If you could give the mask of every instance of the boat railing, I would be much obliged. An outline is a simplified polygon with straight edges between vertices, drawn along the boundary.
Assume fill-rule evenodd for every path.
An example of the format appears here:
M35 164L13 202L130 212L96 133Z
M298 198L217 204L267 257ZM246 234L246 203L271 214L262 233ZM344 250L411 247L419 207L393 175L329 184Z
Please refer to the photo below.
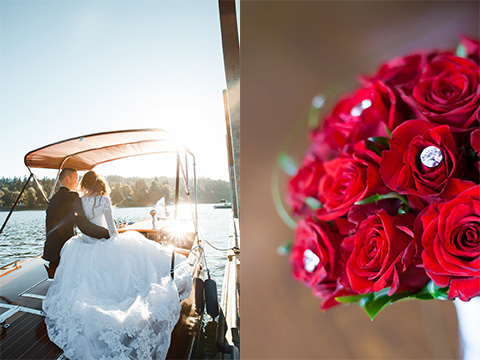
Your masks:
M11 272L20 268L21 268L21 265L19 265L20 260L17 260L7 264L0 267L0 277L5 275Z

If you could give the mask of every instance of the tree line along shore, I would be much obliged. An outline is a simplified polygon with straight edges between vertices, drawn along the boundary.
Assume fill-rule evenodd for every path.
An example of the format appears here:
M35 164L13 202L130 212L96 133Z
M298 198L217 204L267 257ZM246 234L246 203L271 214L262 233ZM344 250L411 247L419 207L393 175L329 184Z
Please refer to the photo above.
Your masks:
M119 207L141 207L152 206L165 195L167 205L174 203L175 191L175 179L170 177L162 177L146 178L130 177L126 178L121 176L112 175L105 177L111 189L110 197L114 206ZM199 178L197 181L197 195L198 203L216 203L223 199L230 200L230 184L222 180L215 180L208 178ZM24 177L23 179L18 177L10 178L1 177L0 180L0 210L9 210L15 201L28 178ZM21 197L16 209L21 210L37 210L46 209L47 203L34 181L30 181L27 187ZM47 196L49 195L54 183L54 178L42 178L39 182ZM180 201L186 201L185 188L183 181L180 181L180 190L179 195ZM193 180L189 186L193 196Z

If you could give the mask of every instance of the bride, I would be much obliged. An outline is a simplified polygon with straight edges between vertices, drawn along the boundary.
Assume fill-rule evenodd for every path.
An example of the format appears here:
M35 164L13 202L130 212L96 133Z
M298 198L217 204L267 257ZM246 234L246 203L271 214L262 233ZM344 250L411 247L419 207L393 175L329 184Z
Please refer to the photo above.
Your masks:
M170 275L172 254L169 250L135 232L118 233L113 218L108 186L105 180L90 170L83 177L80 184L83 195L81 199L87 218L94 224L108 227L110 238L98 240L82 234L73 237L67 241L62 250L60 263L43 304L49 338L63 350L66 357L72 359L164 359L168 351L172 331L180 316L180 301L189 295L191 288L191 269L183 255L175 254L174 280Z

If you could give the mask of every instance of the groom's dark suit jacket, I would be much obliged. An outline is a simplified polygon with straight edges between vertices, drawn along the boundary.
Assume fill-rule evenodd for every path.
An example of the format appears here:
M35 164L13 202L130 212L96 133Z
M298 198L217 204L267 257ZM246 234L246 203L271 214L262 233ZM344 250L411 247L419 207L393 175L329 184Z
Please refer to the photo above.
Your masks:
M71 191L67 188L62 186L59 190L52 198L49 203L46 213L46 228L47 236L44 248L43 258L54 264L58 264L60 260L60 252L63 246L68 239L75 235L74 226L77 225L81 232L89 236L96 238L108 238L109 234L107 229L90 223L86 218L78 193Z

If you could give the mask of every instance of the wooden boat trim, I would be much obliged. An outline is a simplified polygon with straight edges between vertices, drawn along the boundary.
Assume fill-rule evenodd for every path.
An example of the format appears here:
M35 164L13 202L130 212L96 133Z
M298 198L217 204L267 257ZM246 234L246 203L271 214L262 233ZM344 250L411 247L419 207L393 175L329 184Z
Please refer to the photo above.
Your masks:
M2 270L11 265L15 265L16 268L17 266L17 265L19 261L20 260L15 260L17 261L14 261L5 265L1 266L0 269L1 270Z
M0 277L5 276L5 275L10 273L22 267L20 266L22 265L16 265L15 267L1 274Z
M0 278L12 272L21 268L22 268L22 266L33 259L34 258L30 258L22 261L18 260L11 263L5 265L0 268L0 270L1 270L10 265L15 264L16 264L15 268L9 270L0 274Z

